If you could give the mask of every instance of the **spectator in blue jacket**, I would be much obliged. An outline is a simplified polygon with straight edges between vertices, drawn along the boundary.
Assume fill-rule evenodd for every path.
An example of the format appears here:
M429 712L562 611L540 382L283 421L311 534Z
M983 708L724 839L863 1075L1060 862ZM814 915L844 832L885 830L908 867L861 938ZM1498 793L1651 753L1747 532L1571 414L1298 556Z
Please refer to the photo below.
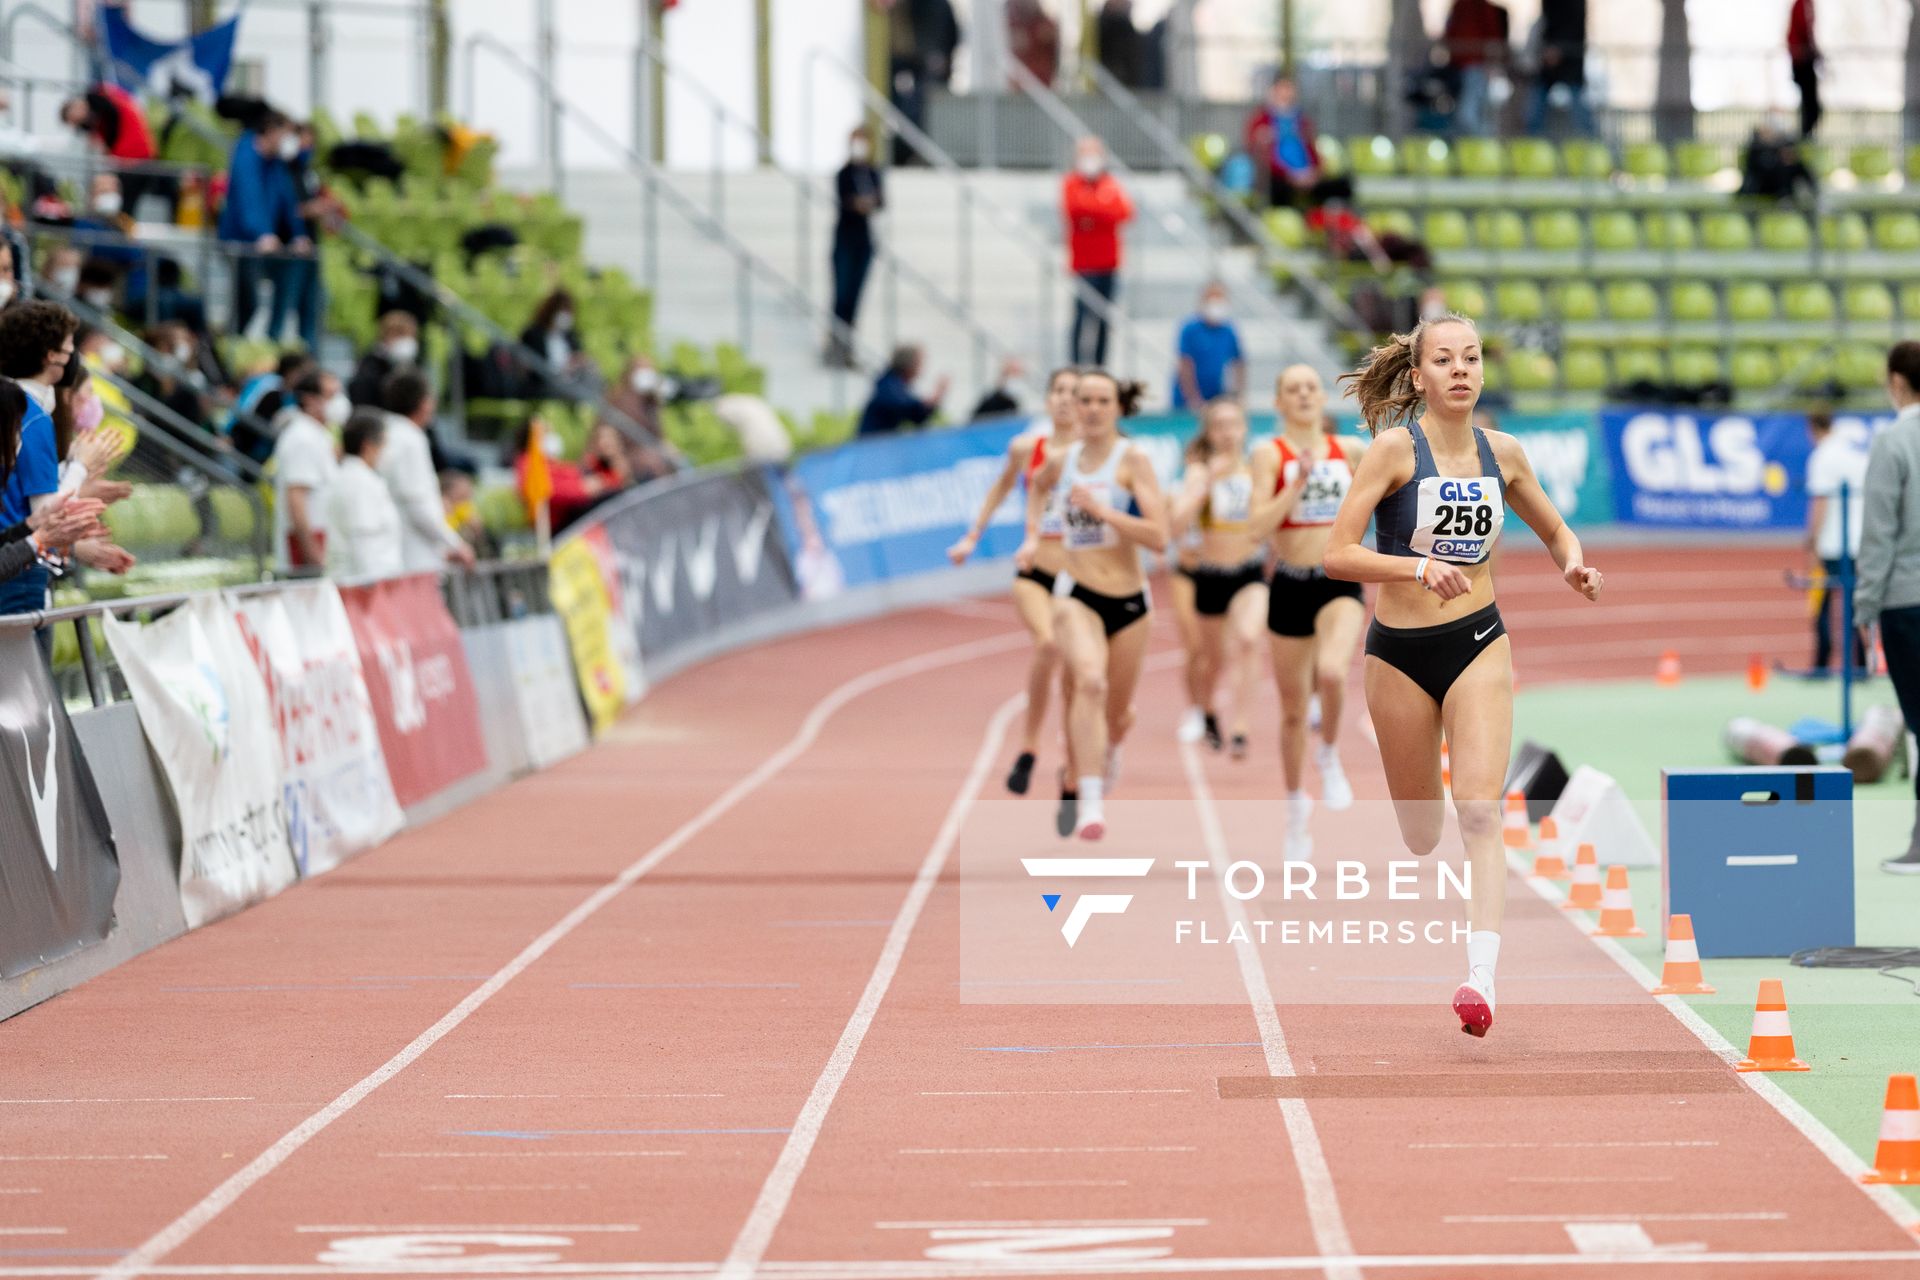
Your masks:
M1233 327L1225 285L1217 281L1209 283L1203 291L1198 312L1186 321L1180 331L1177 344L1177 363L1171 397L1175 409L1197 410L1211 400L1222 396L1238 401L1244 390L1246 365L1237 330Z
M948 387L948 380L944 376L936 381L929 398L923 399L915 395L912 388L921 371L924 351L916 345L903 345L896 349L886 369L876 382L872 395L860 418L857 435L862 436L891 434L908 424L923 425L938 409Z
M258 287L263 276L273 291L268 333L277 339L290 315L297 314L315 268L313 243L299 210L300 198L292 163L299 153L299 137L285 116L269 110L236 142L230 162L227 193L217 227L221 238L248 251L236 264L235 330L244 331L251 323L258 304ZM312 348L318 336L303 323L303 337Z

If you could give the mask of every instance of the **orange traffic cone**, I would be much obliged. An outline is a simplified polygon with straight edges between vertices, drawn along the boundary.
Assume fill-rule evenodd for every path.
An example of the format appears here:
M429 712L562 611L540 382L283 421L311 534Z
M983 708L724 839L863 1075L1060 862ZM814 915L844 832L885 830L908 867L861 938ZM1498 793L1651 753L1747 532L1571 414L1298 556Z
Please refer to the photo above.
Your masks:
M1503 827L1504 844L1509 849L1522 850L1532 847L1525 799L1521 792L1514 790L1506 794Z
M1681 679L1681 665L1677 651L1669 649L1663 652L1656 667L1656 683L1663 686L1677 685Z
M1671 916L1661 983L1651 990L1653 994L1712 994L1716 989L1705 983L1689 914L1680 913Z
M1603 894L1598 926L1590 936L1603 937L1644 937L1644 932L1637 925L1630 893L1626 867L1619 865L1609 865L1606 886Z
M1920 1089L1916 1085L1916 1076L1909 1074L1896 1074L1889 1077L1886 1091L1882 1123L1872 1171L1861 1176L1864 1183L1920 1185Z
M1750 656L1747 672L1747 679L1750 689L1757 692L1764 689L1768 681L1769 673L1761 654L1754 654Z
M1581 843L1578 848L1567 900L1562 905L1565 910L1592 910L1601 908L1603 899L1595 849L1591 843Z
M1739 1071L1808 1071L1809 1065L1796 1058L1782 982L1778 979L1764 979L1760 984L1750 1039L1749 1057L1735 1065Z
M1543 817L1539 825L1538 840L1539 847L1531 874L1537 877L1563 879L1568 873L1559 846L1559 837L1556 820L1550 815Z

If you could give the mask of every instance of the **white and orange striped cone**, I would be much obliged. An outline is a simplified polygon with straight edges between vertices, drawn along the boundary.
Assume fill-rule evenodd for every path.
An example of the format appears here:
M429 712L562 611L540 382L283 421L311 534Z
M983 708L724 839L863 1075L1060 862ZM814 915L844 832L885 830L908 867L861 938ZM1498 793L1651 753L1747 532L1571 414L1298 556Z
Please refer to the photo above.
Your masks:
M1682 676L1681 662L1676 650L1669 649L1662 652L1656 667L1655 679L1658 685L1671 687L1680 683Z
M1595 849L1589 842L1578 845L1568 896L1562 907L1568 910L1596 910L1602 906L1602 892Z
M1652 989L1652 994L1714 994L1716 989L1705 983L1690 915L1676 912L1670 919L1661 984Z
M1525 850L1533 846L1529 825L1525 797L1517 790L1507 792L1505 800L1505 809L1503 821L1503 840L1506 848L1514 850Z
M1752 1028L1748 1058L1736 1064L1736 1069L1743 1072L1808 1071L1810 1066L1796 1057L1782 980L1765 978L1760 984Z
M1557 822L1550 814L1541 819L1538 830L1538 849L1532 871L1532 876L1553 879L1563 879L1567 877L1568 871L1560 850Z
M1627 869L1620 865L1609 865L1602 899L1598 927L1592 931L1591 936L1625 938L1646 936L1637 925L1629 887Z
M1920 1185L1920 1089L1913 1074L1896 1074L1889 1077L1873 1170L1862 1175L1861 1182L1873 1184Z

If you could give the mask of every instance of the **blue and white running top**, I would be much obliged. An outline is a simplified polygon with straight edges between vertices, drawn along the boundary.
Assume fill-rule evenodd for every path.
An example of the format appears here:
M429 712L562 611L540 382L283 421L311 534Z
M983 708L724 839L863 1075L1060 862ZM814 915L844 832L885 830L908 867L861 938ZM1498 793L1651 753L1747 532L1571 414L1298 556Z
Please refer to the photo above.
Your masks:
M1504 525L1504 479L1486 433L1476 426L1473 430L1482 474L1472 477L1440 476L1428 440L1418 422L1409 423L1415 454L1413 478L1380 502L1375 513L1377 551L1389 555L1422 556L1457 564L1476 564L1486 560Z

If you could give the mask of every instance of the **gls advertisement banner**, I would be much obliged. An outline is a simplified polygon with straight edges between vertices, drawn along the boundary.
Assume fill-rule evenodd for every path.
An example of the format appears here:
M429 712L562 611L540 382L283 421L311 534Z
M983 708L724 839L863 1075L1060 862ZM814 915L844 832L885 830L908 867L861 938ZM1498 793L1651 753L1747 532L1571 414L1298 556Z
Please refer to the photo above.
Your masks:
M29 629L0 631L0 977L9 979L106 938L112 924L119 869L108 821L94 780Z
M1771 529L1803 527L1806 517L1805 468L1811 449L1803 414L1748 415L1649 409L1605 412L1600 417L1614 476L1614 517L1622 523L1671 527Z

